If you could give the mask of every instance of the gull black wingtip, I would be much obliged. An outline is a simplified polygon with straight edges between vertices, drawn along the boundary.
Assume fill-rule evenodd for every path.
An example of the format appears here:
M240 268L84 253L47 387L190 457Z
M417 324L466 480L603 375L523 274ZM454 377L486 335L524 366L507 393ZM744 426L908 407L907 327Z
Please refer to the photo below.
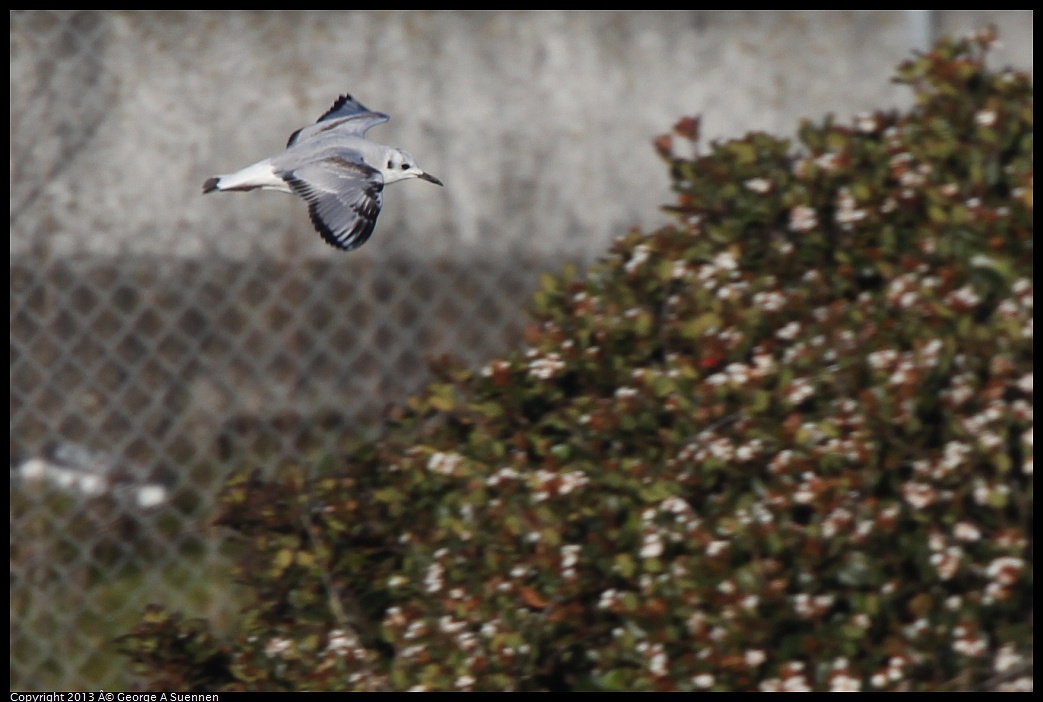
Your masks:
M203 185L202 193L205 194L218 190L218 186L219 178L215 177L211 177L206 180Z

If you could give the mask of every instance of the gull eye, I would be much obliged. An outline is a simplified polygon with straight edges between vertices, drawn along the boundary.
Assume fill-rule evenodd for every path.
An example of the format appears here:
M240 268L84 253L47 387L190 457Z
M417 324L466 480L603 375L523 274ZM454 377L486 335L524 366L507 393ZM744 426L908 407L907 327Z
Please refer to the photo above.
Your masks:
M403 170L407 170L410 166L407 164L403 163L401 166L402 171Z

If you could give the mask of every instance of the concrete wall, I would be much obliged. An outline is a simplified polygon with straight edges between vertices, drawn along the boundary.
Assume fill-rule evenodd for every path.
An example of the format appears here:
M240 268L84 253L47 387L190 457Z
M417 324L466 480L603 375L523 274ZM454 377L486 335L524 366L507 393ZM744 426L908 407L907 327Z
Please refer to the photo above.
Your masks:
M277 193L199 195L201 183L209 175L234 170L282 149L290 132L316 119L340 93L349 91L370 107L392 114L392 123L374 129L369 136L406 148L447 187L410 182L389 188L374 240L354 256L455 256L478 246L487 255L596 255L610 238L635 225L649 228L666 220L657 207L671 199L665 172L649 143L681 116L702 113L705 137L734 137L754 128L789 135L801 117L834 112L843 119L862 110L908 104L908 90L889 83L892 70L920 41L913 18L903 11L446 12L303 12L127 12L93 13L12 12L11 18L11 254L41 252L63 258L87 253L243 257L259 252L276 257L344 256L326 246L312 230L302 201ZM1004 45L995 62L1032 67L1032 11L938 11L931 17L938 31L963 33L994 22Z

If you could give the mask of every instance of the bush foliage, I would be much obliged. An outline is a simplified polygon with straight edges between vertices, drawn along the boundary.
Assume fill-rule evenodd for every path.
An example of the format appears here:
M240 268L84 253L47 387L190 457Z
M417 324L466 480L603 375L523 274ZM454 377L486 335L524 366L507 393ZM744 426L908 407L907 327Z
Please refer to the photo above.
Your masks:
M153 685L205 689L653 690L938 690L1018 688L1032 679L1032 83L1025 74L987 69L983 58L993 37L987 33L945 42L899 67L896 80L913 87L917 104L908 112L861 114L850 125L803 123L798 145L760 133L700 150L697 119L686 118L654 143L674 178L676 223L651 233L631 232L584 275L547 276L537 296L525 348L474 373L445 364L437 381L395 415L379 440L356 444L345 457L309 476L241 477L227 486L220 521L239 535L240 576L251 594L235 633L222 639L207 623L154 609L122 644Z

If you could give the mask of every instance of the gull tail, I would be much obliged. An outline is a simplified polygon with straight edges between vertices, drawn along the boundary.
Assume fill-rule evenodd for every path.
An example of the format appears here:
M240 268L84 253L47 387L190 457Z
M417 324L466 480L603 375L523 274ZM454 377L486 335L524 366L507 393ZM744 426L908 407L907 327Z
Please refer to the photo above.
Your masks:
M203 185L203 194L218 191L250 191L258 188L292 192L287 183L276 174L270 160L264 160L234 173L216 176L207 179Z

